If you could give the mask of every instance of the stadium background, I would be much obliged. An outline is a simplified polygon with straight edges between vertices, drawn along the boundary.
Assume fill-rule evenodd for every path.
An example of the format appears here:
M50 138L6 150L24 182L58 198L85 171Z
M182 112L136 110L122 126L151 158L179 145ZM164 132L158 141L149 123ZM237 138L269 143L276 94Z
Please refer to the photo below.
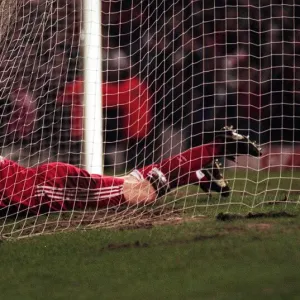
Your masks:
M290 1L285 1L283 6L280 1L191 1L187 0L172 3L151 1L102 1L102 34L103 80L113 92L113 96L104 94L104 124L105 154L107 168L118 172L159 159L183 149L209 141L224 124L232 124L258 142L270 153L269 142L282 146L292 155L299 140L299 58L299 6ZM61 0L51 1L24 1L15 23L11 25L7 40L1 51L1 62L0 66L1 114L0 142L5 153L25 164L34 164L49 160L59 160L82 165L82 87L83 60L82 1ZM142 111L138 116L144 116L136 126L129 117L138 107ZM136 91L128 92L134 85L138 87ZM129 102L134 103L130 108L125 105ZM74 93L74 83L78 87Z

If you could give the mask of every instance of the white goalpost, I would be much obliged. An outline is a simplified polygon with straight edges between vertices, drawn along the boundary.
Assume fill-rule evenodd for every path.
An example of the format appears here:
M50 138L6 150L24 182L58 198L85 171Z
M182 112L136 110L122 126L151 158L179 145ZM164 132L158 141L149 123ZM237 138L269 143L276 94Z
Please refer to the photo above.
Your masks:
M101 39L101 1L95 0L94 1L86 0L84 2L84 20L83 24L84 32L84 139L85 149L84 147L86 169L93 174L103 174L103 151L102 128L102 90L101 86L102 70Z
M259 212L297 212L299 203L300 132L300 4L295 0L279 1L262 0L174 1L46 0L0 0L0 156L0 237L14 238L84 228L140 227L205 216L214 217L220 213L245 214ZM5 173L6 169L1 167L1 159L9 159L28 169L19 169L14 173L20 182L31 174L32 169L47 163L64 163L75 166L94 174L104 174L117 177L184 151L213 141L222 127L232 125L242 134L258 142L263 150L263 157L240 156L236 165L220 156L222 171L231 189L229 197L223 198L217 193L203 191L197 180L173 190L153 203L137 206L91 206L87 204L108 194L120 195L120 188L104 186L101 193L88 198L81 187L73 191L54 185L62 176L58 171L51 182L54 187L44 189L46 180L38 184L38 196L50 195L47 203L34 203L28 195L30 188L22 188ZM67 207L60 202L60 197L64 197ZM69 179L80 182L82 177ZM3 193L3 189L10 191L10 195ZM91 190L89 181L85 188ZM188 174L190 182L194 174Z

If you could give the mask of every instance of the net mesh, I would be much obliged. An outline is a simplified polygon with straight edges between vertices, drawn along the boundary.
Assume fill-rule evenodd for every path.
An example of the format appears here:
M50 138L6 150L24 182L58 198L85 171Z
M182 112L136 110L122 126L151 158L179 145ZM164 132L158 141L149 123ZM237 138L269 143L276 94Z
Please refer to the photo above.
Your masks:
M1 18L1 22L0 26L1 26L0 36L1 40L2 40L7 32L11 28L10 25L14 23L16 20L18 8L20 7L20 1L6 0L2 0L0 3Z
M215 215L220 212L240 213L286 209L294 211L299 202L298 174L299 156L299 94L300 6L296 0L282 1L269 0L169 1L101 1L102 65L104 172L112 176L121 176L135 169L154 163L183 151L212 141L224 125L233 125L241 133L258 142L263 147L263 156L259 159L247 156L240 156L236 165L224 160L223 173L233 191L228 198L221 198L219 194L206 195L197 184L175 189L158 201L139 206L90 207L87 203L95 196L86 194L86 204L66 209L56 202L83 197L79 188L73 195L68 189L51 191L51 213L30 209L32 195L26 196L26 185L20 189L16 181L0 183L2 189L14 187L9 197L1 190L1 232L3 236L19 237L78 228L132 226L147 226L152 224L205 215ZM37 167L44 163L61 162L84 168L84 106L83 102L84 88L84 41L83 2L79 0L0 1L0 137L1 155L25 167ZM19 182L33 169L16 169L20 174ZM40 207L40 203L35 203L33 207Z

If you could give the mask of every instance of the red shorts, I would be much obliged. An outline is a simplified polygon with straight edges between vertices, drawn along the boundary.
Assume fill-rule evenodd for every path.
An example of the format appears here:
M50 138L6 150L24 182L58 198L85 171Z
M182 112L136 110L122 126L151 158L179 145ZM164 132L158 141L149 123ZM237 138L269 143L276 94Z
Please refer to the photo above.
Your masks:
M0 156L0 208L3 212L7 209L17 212L28 211L36 214L47 211L55 211L82 210L88 208L96 209L107 207L117 206L124 202L123 191L124 180L121 178L91 174L84 170L68 164L58 162L43 164L34 168L25 168L14 162Z

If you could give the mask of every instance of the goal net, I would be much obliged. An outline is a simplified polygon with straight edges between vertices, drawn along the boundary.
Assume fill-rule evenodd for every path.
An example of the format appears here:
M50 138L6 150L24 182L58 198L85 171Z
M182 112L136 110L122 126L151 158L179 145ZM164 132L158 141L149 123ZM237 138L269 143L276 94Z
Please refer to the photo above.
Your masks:
M61 190L50 197L49 211L33 209L27 191L19 191L19 184L7 178L0 178L0 203L1 219L0 234L4 237L19 237L80 228L131 226L148 226L156 223L175 222L181 219L229 213L265 212L287 210L295 211L299 202L300 148L299 144L300 6L296 0L278 1L274 0L164 1L117 1L103 0L101 4L101 78L101 89L103 154L92 154L102 156L105 175L121 176L133 170L159 161L193 147L211 142L223 126L230 124L262 146L263 155L260 159L241 155L235 164L222 159L224 175L232 191L229 197L223 198L218 193L205 193L197 183L175 189L155 202L138 206L90 207L88 198L82 208L65 209L61 201L70 201L70 192ZM93 120L93 116L85 116L84 88L85 70L84 58L89 55L84 45L88 23L84 23L84 0L1 0L0 5L0 144L2 157L29 169L17 169L19 182L27 176L31 169L46 163L64 162L85 169L85 117ZM82 196L80 189L72 195L74 202ZM11 190L9 198L3 190ZM0 169L1 176L7 173Z

